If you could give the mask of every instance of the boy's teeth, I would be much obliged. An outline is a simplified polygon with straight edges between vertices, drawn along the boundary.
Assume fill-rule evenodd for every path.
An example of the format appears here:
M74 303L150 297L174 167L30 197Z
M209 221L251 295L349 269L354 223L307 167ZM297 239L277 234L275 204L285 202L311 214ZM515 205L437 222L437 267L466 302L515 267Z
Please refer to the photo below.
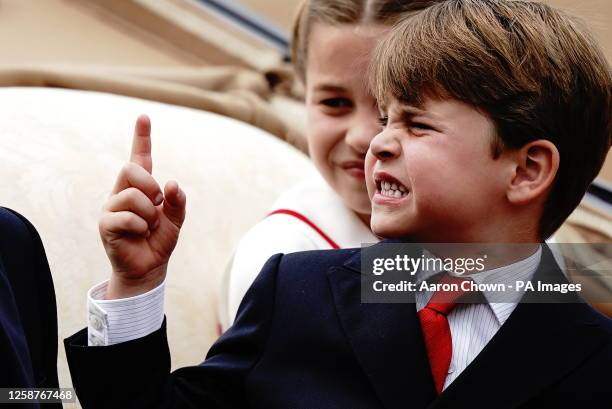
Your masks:
M386 189L382 189L381 192L382 195L385 196L397 198L400 198L405 196L409 193L405 192L403 192L399 190Z
M397 183L393 183L385 181L380 181L380 193L384 196L399 198L406 196L408 193L408 189L402 185Z
M406 196L408 193L406 189L404 188L403 190L387 188L383 187L380 192L383 196L393 197L396 198L400 198Z

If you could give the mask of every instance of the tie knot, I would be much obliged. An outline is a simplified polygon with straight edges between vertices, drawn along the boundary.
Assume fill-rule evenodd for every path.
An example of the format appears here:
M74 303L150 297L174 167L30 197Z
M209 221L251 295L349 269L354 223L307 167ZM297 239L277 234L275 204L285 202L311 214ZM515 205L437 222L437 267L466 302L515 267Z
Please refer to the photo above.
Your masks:
M468 279L458 277L454 277L447 274L444 274L438 282L440 290L435 292L428 303L425 307L435 311L445 316L447 316L457 306L457 302L465 293L462 288L462 283Z
M430 302L424 307L427 309L433 310L434 311L445 316L448 316L457 305L459 303L434 303Z

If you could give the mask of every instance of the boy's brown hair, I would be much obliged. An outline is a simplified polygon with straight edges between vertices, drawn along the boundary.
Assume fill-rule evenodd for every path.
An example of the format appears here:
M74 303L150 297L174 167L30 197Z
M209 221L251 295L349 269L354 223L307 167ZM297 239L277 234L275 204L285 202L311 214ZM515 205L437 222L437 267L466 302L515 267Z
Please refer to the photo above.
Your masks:
M442 0L304 0L299 9L294 25L291 46L292 61L299 78L305 82L306 63L308 52L308 41L312 26L316 22L333 25L344 24L366 24L370 23L392 25L408 15L421 10Z
M503 149L518 148L533 140L546 139L556 146L560 155L560 166L546 202L539 225L539 235L543 241L554 233L580 202L589 185L600 171L611 144L611 94L612 83L610 67L598 45L581 22L545 4L521 0L448 0L400 22L390 35L381 43L374 54L371 80L372 90L383 107L390 97L408 104L420 104L425 95L443 98L454 98L474 106L490 116L495 123L498 135L493 145L493 156L497 158Z

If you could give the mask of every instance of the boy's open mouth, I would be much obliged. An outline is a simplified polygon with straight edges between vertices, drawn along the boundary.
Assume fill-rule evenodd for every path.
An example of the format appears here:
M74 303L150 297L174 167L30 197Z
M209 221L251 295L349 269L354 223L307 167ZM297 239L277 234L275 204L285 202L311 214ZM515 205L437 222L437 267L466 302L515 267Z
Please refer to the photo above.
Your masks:
M409 189L399 182L397 179L390 175L385 173L380 173L375 176L375 181L377 188L377 192L383 196L394 198L401 198L407 196L409 192Z

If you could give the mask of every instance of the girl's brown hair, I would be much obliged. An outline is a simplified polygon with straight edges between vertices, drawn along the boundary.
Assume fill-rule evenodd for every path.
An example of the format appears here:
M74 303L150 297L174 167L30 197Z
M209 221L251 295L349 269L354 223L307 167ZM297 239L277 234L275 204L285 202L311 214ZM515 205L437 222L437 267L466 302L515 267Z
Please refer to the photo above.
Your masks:
M441 0L305 0L299 9L293 31L291 50L292 60L298 76L304 82L306 78L306 63L308 55L308 40L313 24L317 22L330 25L368 23L390 25L398 22L401 18L423 9Z

